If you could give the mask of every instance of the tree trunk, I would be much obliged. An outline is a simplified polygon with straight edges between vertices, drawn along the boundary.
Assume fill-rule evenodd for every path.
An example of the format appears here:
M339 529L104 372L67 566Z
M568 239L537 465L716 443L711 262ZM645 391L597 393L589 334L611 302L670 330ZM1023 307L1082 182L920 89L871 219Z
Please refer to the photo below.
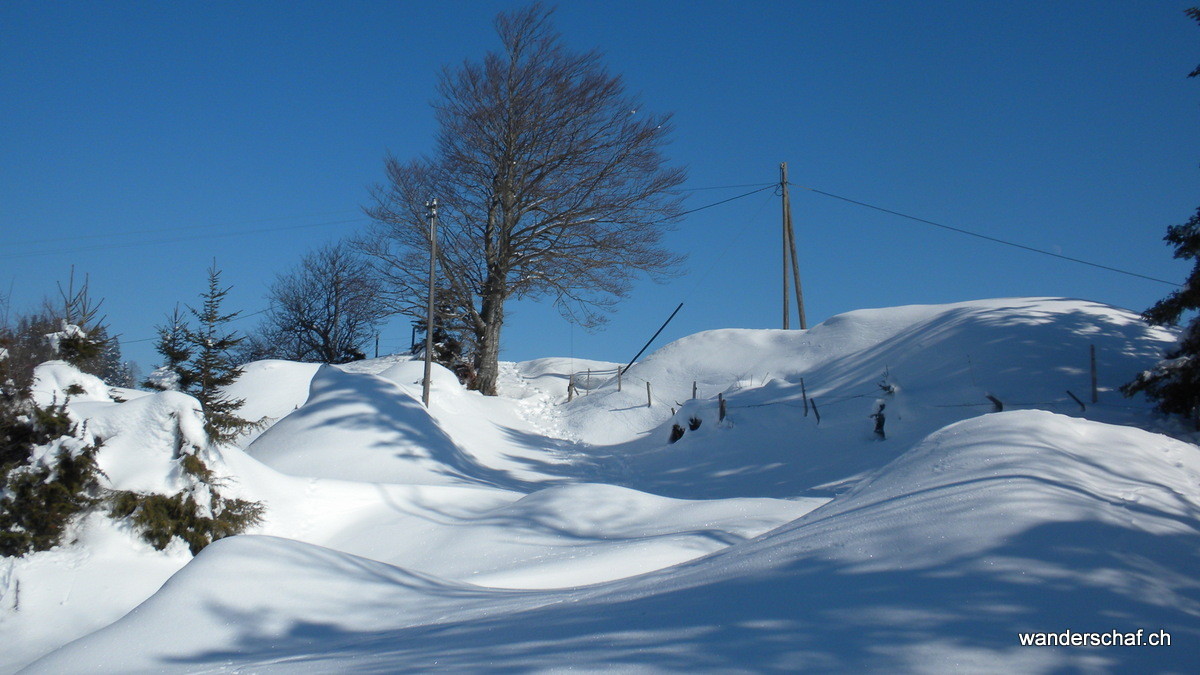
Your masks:
M482 320L481 330L476 330L477 348L475 356L475 366L477 377L477 389L486 396L497 396L498 372L498 360L500 344L500 337L504 316L504 297L498 293L483 297L481 316Z

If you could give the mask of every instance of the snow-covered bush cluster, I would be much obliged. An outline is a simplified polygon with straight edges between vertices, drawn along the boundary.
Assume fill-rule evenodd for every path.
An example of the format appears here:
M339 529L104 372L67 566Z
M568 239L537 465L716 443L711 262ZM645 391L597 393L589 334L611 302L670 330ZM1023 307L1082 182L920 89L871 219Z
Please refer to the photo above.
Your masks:
M66 530L80 514L96 506L101 500L99 473L95 458L100 444L70 418L65 401L43 407L35 404L29 397L6 397L0 408L0 556L18 556L34 551L47 550L61 543Z
M71 543L70 530L86 514L98 512L128 523L148 543L161 550L179 538L194 554L216 539L244 531L260 522L264 508L260 503L222 496L219 478L201 456L220 452L209 440L198 401L172 391L121 403L113 400L103 380L81 371L67 360L50 360L26 372L20 372L29 359L9 359L7 347L0 363L0 556L19 556ZM101 466L114 463L100 456L110 436L128 446L129 426L104 424L105 417L120 416L124 406L143 411L142 423L174 429L167 442L146 447L164 469L159 483L128 486ZM64 323L62 329L45 337L55 354L79 361L88 359L100 345L78 326ZM95 422L90 429L72 409L72 400L92 408ZM16 342L9 334L6 344Z

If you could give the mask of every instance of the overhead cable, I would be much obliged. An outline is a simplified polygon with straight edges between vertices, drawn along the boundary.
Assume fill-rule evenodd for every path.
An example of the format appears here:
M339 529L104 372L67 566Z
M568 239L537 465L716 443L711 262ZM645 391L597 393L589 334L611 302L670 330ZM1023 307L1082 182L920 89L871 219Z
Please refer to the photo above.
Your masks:
M1181 285L1174 282L1114 267L1077 258L1002 239L956 227L943 224L864 202L820 190L799 185L795 187L828 197L881 212L951 231L1008 246L1100 269L1176 287Z

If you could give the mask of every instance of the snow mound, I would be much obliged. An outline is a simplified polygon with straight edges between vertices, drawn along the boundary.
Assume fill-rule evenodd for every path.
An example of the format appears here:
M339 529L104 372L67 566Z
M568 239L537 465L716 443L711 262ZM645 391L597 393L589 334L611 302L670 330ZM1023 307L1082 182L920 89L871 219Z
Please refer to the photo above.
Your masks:
M985 416L948 427L926 439L859 487L786 526L688 563L606 584L561 590L501 591L457 583L294 542L246 536L213 544L156 595L122 620L35 663L29 672L68 672L99 667L108 672L228 668L273 672L300 668L324 671L507 670L632 668L654 670L814 670L848 672L1049 672L1065 670L1189 670L1193 665L1190 644L1200 637L1200 528L1200 452L1196 447L1145 432L1032 410ZM1174 646L1158 648L1021 648L1018 631L1167 631ZM614 505L646 499L621 490L611 492L549 490L501 509L531 517L563 499ZM542 524L585 531L594 525L584 515L563 524L551 516Z
M204 449L205 458L216 468L222 467L219 448L210 448L203 427L203 418L198 400L181 393L167 390L118 404L101 405L73 404L73 410L86 413L90 431L104 441L97 456L97 462L104 475L105 483L113 489L166 494L172 494L188 486L180 464L181 455Z
M35 367L31 392L34 402L41 406L64 403L68 397L74 401L95 401L110 402L109 388L98 377L82 372L65 361L49 361Z
M402 361L379 372L378 376L391 381L399 385L410 387L417 392L421 390L424 379L424 361ZM466 393L455 374L440 364L431 364L430 386L431 396L436 393L440 396L448 395L454 396Z
M215 542L165 584L161 590L120 621L31 666L30 672L139 672L199 669L213 657L223 661L235 652L273 653L273 646L297 641L312 643L389 628L399 629L438 615L447 621L464 614L460 607L489 602L489 593L327 549L278 538L246 535ZM143 636L154 635L135 650L128 648Z
M312 379L306 403L272 426L248 447L247 451L252 457L277 470L292 475L380 483L447 485L478 484L482 482L463 471L470 463L461 450L415 399L391 381L379 376L345 372L330 366L321 366Z
M922 305L854 311L834 317L806 331L727 329L701 332L670 343L628 370L618 393L615 380L572 403L567 413L585 441L604 445L627 442L667 421L671 410L692 398L693 382L701 399L760 387L773 379L795 386L795 399L803 377L808 396L828 403L854 396L880 396L876 383L886 379L912 397L920 397L929 405L989 405L989 393L1008 405L1060 405L1064 411L1073 405L1067 389L1084 399L1089 393L1089 347L1096 346L1101 391L1119 397L1114 391L1177 339L1170 331L1148 326L1133 312L1093 302L1058 298L1010 298L941 305ZM653 405L647 406L646 381L652 384Z
M238 416L251 421L261 421L268 426L300 407L307 399L310 382L321 364L274 360L263 360L250 363L242 367L242 372L238 379L223 391L232 398L244 400L244 404L238 411ZM238 440L244 447L260 435L261 430L257 430Z
M559 403L566 400L568 384L572 375L576 375L575 384L580 392L597 388L614 379L618 368L626 364L595 360L561 357L550 357L521 362L514 365L523 380L532 386L551 393Z
M0 566L0 639L23 641L0 665L10 669L148 599L126 618L46 657L32 672L187 670L295 671L552 670L938 672L1191 671L1200 617L1200 449L1137 427L1167 428L1143 401L1121 399L1114 389L1154 362L1176 335L1144 325L1134 313L1080 300L1033 298L866 310L841 315L807 331L719 330L689 336L658 350L617 382L610 377L564 406L568 373L616 364L550 358L501 366L500 398L466 391L444 369L435 368L429 409L418 403L423 364L400 356L329 367L269 362L254 366L239 397L283 417L243 451L225 447L211 464L240 496L270 507L258 535L220 540L183 568L158 594L125 579L109 598L105 578L136 567L163 576L126 533L93 516L80 527L79 543ZM195 402L179 395L154 395L126 403L72 399L70 408L128 460L102 459L122 484L169 482L171 446L190 437L179 425ZM1104 631L1168 631L1172 648L1020 648L1018 631ZM1090 348L1096 347L1099 403L1090 401ZM673 444L666 436L674 424L687 431ZM182 567L187 555L158 558Z
M1187 645L1200 638L1200 520L1200 448L1156 434L1038 411L1021 411L987 415L950 426L930 436L855 489L788 526L704 560L631 583L657 595L650 610L662 638L683 627L717 626L716 612L708 622L687 616L708 606L721 605L720 620L734 625L754 623L763 629L740 647L755 653L759 648L790 667L846 671L988 672L1086 670L1170 671L1190 669ZM1167 631L1174 648L1030 649L1018 646L1018 631ZM732 659L735 641L702 648L695 658Z

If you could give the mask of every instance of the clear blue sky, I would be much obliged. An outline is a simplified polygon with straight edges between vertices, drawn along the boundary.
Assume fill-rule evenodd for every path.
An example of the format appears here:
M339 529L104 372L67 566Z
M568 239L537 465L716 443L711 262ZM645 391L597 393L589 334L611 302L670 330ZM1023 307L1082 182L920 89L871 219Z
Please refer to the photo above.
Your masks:
M1154 276L1181 281L1186 269L1160 240L1167 226L1185 221L1200 204L1200 80L1185 77L1200 61L1200 27L1182 14L1190 2L684 2L560 2L555 21L570 46L599 50L650 110L674 112L676 128L669 155L690 170L689 189L773 182L785 160L793 182L961 228ZM214 255L233 289L227 307L250 312L264 308L267 285L311 248L355 232L387 151L406 158L431 150L434 125L430 104L439 70L497 47L491 19L512 2L8 2L0 4L0 288L17 311L32 307L75 267L88 276L129 356L148 368L158 359L145 339L177 302L194 303ZM792 202L810 324L858 308L1020 295L1080 296L1141 311L1170 287L990 244L796 189ZM779 200L770 191L691 215L666 239L673 249L689 253L688 274L666 285L641 284L599 334L571 328L550 306L516 305L504 330L504 360L565 356L628 360L680 301L685 307L657 344L712 327L779 327ZM695 208L748 189L696 190L687 205ZM408 343L406 320L384 333L384 350Z

